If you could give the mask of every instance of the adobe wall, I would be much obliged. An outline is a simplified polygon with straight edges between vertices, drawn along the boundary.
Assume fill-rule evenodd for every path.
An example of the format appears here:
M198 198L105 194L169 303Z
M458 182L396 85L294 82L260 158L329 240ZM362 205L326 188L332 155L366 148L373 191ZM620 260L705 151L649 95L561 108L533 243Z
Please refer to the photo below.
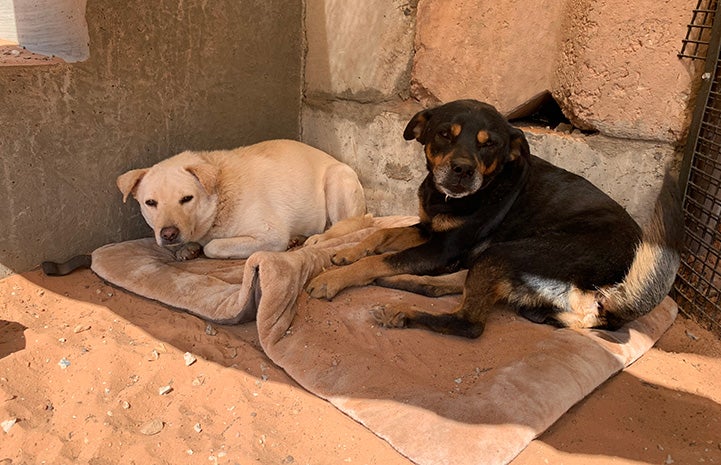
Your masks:
M379 215L416 213L415 189L426 172L419 144L402 140L402 131L409 118L421 108L460 98L474 98L494 104L503 114L510 114L541 93L550 91L576 128L598 131L594 135L529 127L525 128L534 153L593 180L642 222L649 213L666 164L678 159L690 115L690 100L697 71L692 64L676 58L696 1L643 0L632 5L620 0L510 0L502 3L479 0L373 0L351 3L340 0L307 0L306 22L307 50L305 93L302 111L302 138L308 142L332 152L359 170L372 213ZM370 54L358 45L372 39L376 53Z
M46 259L63 260L80 253L87 253L104 244L151 235L134 203L123 204L115 183L116 176L131 168L144 167L186 149L230 148L266 139L299 137L302 45L302 0L264 0L174 1L98 0L87 3L86 17L90 40L90 58L78 63L28 67L0 67L0 200L0 276L29 269Z

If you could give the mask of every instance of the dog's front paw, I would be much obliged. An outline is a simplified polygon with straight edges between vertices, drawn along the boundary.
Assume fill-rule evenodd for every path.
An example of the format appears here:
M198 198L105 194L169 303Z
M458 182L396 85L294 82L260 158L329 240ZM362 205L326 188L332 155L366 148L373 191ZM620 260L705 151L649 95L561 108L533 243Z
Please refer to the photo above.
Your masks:
M388 308L386 305L377 305L371 308L370 312L373 319L379 326L387 328L405 328L407 325L407 316L404 312Z
M339 251L332 256L331 260L333 264L338 265L347 265L355 262L369 255L371 253L363 247L361 247L357 246L347 248Z
M203 251L203 247L198 243L194 242L190 242L185 244L175 251L174 254L176 260L181 261L191 260L197 258L202 255Z
M316 234L309 237L304 241L303 245L310 246L315 245L326 240L324 233L319 233L321 234Z
M313 298L330 300L342 290L345 288L345 287L338 278L339 273L335 269L321 274L312 279L306 288L306 292Z

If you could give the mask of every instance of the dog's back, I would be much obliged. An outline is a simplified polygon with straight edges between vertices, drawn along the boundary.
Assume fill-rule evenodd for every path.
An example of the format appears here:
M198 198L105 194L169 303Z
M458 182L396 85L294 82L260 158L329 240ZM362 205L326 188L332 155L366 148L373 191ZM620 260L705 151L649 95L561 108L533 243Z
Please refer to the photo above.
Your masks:
M206 152L202 156L220 167L218 182L220 201L231 217L239 221L247 221L251 216L263 221L272 221L273 217L292 218L290 235L309 236L323 231L328 226L347 217L362 216L366 210L363 189L354 171L346 165L320 150L292 140L271 140L229 151ZM346 198L341 203L335 200L341 197ZM282 177L279 173L288 173Z

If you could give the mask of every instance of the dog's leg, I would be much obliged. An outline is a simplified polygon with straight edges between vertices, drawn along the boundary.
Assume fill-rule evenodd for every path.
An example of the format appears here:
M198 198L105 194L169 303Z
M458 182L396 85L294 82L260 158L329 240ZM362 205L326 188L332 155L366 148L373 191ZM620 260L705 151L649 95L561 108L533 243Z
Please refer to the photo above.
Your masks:
M203 248L205 256L209 258L226 259L245 259L255 252L260 250L269 251L286 251L291 236L270 231L265 235L259 235L259 237L246 236L238 237L214 239L207 243Z
M306 289L312 297L330 299L345 288L370 284L377 278L385 277L400 274L437 274L450 272L449 264L458 259L454 256L450 257L446 255L447 249L443 247L443 239L434 238L413 247L395 253L367 256L347 266L339 267L325 272L312 279ZM406 228L392 228L388 230L380 230L378 236L368 243L377 247L360 248L365 252L382 251L385 247L405 245L423 240L420 229L413 227ZM387 238L387 241L382 241L377 238ZM387 231L391 231L390 236L386 236Z
M380 326L391 328L421 328L444 334L473 338L479 337L483 333L489 312L496 303L506 298L511 288L505 266L488 266L488 263L476 263L468 272L464 287L462 301L453 312L445 314L435 314L413 309L395 307L388 305L382 305L374 308L371 312L373 318Z
M419 245L427 240L425 236L417 225L413 226L381 229L371 234L366 238L357 244L348 248L340 250L331 259L334 264L339 265L346 265L355 262L368 255L381 254L388 252L398 252Z
M467 274L467 270L462 270L455 273L437 276L419 276L406 274L375 279L375 284L384 287L402 290L431 297L437 297L452 294L461 294L464 288L464 284Z

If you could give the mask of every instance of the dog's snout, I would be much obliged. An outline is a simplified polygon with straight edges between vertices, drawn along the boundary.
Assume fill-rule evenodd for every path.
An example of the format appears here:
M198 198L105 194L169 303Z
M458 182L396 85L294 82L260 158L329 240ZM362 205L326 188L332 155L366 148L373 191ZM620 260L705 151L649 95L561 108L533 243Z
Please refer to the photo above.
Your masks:
M179 229L173 225L168 227L163 227L160 232L160 236L165 243L171 243L175 242L179 235Z
M476 165L473 160L463 157L465 158L454 158L451 162L451 168L454 173L455 174L461 177L465 177L472 176L476 168Z

